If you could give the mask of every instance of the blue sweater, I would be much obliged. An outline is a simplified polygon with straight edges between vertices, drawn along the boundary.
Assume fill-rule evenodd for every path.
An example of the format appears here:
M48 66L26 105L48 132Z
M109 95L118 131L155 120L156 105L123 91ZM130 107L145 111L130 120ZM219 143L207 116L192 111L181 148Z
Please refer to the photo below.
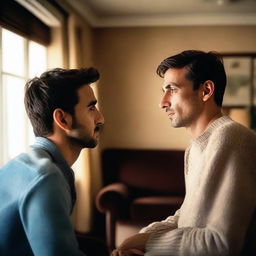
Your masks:
M36 137L36 142L30 149L29 153L25 153L21 154L12 160L3 167L0 172L0 256L28 256L32 255L41 256L60 256L67 255L72 256L85 255L78 248L70 217L75 199L75 194L73 172L55 145L50 140L40 137Z

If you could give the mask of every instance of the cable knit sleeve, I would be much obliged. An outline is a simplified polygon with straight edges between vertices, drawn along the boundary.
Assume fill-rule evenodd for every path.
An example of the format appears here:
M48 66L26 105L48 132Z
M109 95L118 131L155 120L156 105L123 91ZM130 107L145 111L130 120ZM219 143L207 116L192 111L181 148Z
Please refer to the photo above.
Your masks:
M147 226L141 229L139 233L153 233L151 232L161 233L172 230L177 228L177 226L179 215L179 210L177 210L175 214L176 215L170 216L164 220L159 222L154 222Z
M193 158L186 182L186 196L183 204L179 212L178 218L175 222L175 216L169 218L159 224L152 224L141 232L152 232L147 243L145 256L182 256L221 256L228 255L232 256L239 255L243 249L244 244L251 222L255 217L254 213L256 205L256 180L254 160L256 159L256 135L237 124L214 130L215 131L207 134L206 138L201 138L191 149ZM168 229L168 220L172 223ZM177 220L177 228L173 225Z

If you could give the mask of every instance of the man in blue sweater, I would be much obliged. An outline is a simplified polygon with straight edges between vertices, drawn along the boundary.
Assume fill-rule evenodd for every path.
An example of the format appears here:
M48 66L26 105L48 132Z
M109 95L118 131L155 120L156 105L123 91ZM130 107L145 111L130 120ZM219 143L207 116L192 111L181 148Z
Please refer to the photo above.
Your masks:
M76 198L74 183L74 173L70 167L75 162L83 148L93 148L98 144L99 132L104 122L103 116L96 108L97 101L90 84L99 79L99 74L95 68L87 69L54 69L44 73L38 78L34 78L25 85L25 107L33 127L36 138L35 144L31 147L28 153L21 154L5 165L0 172L0 255L7 256L28 256L32 255L41 256L61 256L65 255L72 256L85 255L78 247L70 217Z

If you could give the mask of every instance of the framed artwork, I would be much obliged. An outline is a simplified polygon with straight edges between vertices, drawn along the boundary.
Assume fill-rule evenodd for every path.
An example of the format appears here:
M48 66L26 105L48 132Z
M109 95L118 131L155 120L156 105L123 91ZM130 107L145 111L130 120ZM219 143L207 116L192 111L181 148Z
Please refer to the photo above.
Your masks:
M223 106L228 107L245 107L250 105L251 95L251 61L252 61L250 57L234 57L223 57L224 66L226 71L227 79L227 84L224 96L223 102Z
M243 109L249 111L251 118L250 124L251 123L250 127L256 130L256 53L222 53L223 60L226 73L227 77L227 84L224 96L223 103L223 108L227 113L235 109Z

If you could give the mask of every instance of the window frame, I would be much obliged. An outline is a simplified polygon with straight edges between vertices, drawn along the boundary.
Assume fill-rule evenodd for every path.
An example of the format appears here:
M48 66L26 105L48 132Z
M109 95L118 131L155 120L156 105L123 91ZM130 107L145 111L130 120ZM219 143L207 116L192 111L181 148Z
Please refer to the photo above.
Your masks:
M0 156L0 162L1 166L10 160L8 142L8 129L7 125L8 121L7 112L7 107L6 95L4 89L4 76L7 75L7 76L24 80L24 87L27 81L33 77L29 77L29 46L30 42L36 42L31 40L12 31L0 26L0 99L1 103L0 104L1 108L0 115L0 122L1 120L0 126L1 130L0 135L0 139L1 143L0 148L1 153ZM3 70L3 61L2 63L3 48L2 35L3 29L7 30L17 35L22 37L24 45L24 58L23 62L24 68L24 75L18 75L11 72L7 72ZM31 124L25 112L25 107L24 109L24 129L25 133L23 134L24 138L24 146L27 150L30 143L30 129ZM47 48L44 44L39 44L46 48L46 65L45 70L47 67Z

